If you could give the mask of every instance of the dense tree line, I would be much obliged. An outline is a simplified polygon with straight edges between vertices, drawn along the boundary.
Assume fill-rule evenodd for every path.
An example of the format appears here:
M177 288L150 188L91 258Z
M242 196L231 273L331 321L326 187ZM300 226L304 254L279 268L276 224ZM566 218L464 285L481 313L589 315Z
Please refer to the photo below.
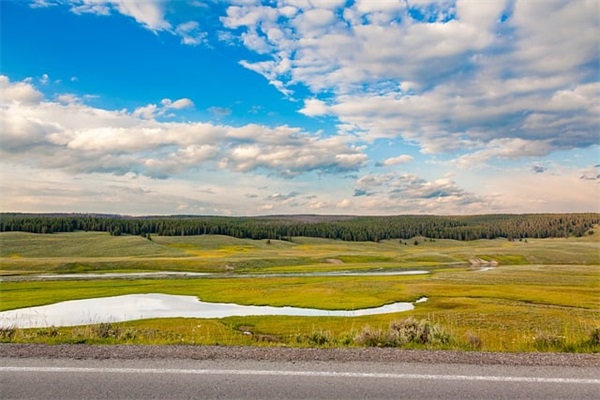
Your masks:
M467 240L503 238L514 239L582 236L589 232L595 224L600 224L600 213L545 214L510 214L459 216L404 215L396 216L323 216L307 215L252 217L180 216L163 216L133 217L97 214L26 214L4 213L0 215L0 232L19 231L44 234L60 232L85 231L99 231L113 234L181 236L194 235L217 234L239 238L288 240L298 236L339 239L347 241L378 241L388 239L407 239L417 236L439 239Z

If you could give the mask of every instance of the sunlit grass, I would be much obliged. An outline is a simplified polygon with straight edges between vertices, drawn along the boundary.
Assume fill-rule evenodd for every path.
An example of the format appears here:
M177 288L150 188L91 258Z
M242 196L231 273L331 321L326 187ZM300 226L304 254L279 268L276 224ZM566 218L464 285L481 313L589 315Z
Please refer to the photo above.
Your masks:
M0 233L0 269L3 275L46 273L160 271L222 272L242 274L428 269L428 275L392 276L293 277L170 279L109 279L101 280L0 282L0 309L4 310L55 303L60 301L141 293L158 293L196 296L203 301L253 305L290 306L329 309L352 309L374 307L399 301L413 301L425 295L430 300L405 313L350 318L330 317L233 317L215 320L178 318L124 322L100 329L90 326L67 328L19 329L0 334L1 341L59 343L221 344L225 345L356 346L354 339L365 328L384 331L392 321L411 316L437 324L451 334L452 341L436 347L492 351L600 351L588 343L591 332L600 325L600 243L598 235L581 238L510 241L501 239L464 242L416 238L420 242L391 240L374 243L360 243L310 238L294 238L292 242L239 239L212 235L192 237L153 237L152 241L134 236L112 237L108 233L79 233L46 235ZM499 267L484 272L468 265L471 258L498 261Z

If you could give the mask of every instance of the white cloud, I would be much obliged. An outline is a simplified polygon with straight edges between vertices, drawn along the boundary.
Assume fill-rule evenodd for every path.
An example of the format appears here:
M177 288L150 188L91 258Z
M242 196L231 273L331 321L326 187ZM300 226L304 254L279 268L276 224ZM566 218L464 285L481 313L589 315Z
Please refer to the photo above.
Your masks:
M490 1L358 1L324 7L313 2L279 2L278 8L255 4L228 8L224 25L260 39L260 45L245 43L249 49L268 56L257 62L242 61L241 65L264 76L270 83L287 96L294 97L293 88L300 84L310 89L299 112L311 117L328 115L339 118L339 130L370 141L380 138L399 138L419 145L424 154L459 152L462 165L494 158L514 158L544 155L567 148L586 147L597 142L597 127L600 122L600 92L597 81L597 61L600 57L600 49L597 45L600 29L596 19L600 5L593 1L568 2ZM282 13L278 10L285 5L302 11ZM522 151L511 147L516 143L527 144ZM327 101L320 100L321 94L327 94Z
M495 201L494 197L477 195L460 187L451 177L447 176L433 180L424 179L415 174L393 172L382 174L371 174L363 176L356 180L355 199L363 207L367 209L374 209L379 206L379 213L385 213L385 210L394 210L401 213L414 213L416 209L421 213L444 214L462 214L477 213L484 209L488 213L499 208L500 204Z
M392 13L405 10L406 5L402 1L394 0L383 0L377 1L361 0L357 0L354 7L357 12L361 14L367 14L375 12L381 12Z
M139 118L150 120L158 117L167 116L172 116L166 114L170 110L180 110L194 107L193 101L187 98L182 98L175 101L167 98L161 99L160 106L153 104L149 104L145 106L139 107L134 110L132 114L134 117Z
M275 141L270 140L271 135L267 133L264 139L259 139L261 143L232 145L226 153L226 157L221 160L220 167L229 169L239 172L248 172L263 169L275 171L284 176L293 177L305 172L316 171L331 173L354 171L363 166L367 159L361 148L347 145L345 141L338 138L324 138L312 137L305 134L295 135ZM263 131L269 130L263 127Z
M414 159L412 156L408 155L399 155L399 156L386 159L380 164L383 166L392 166L409 163Z
M202 31L201 31L199 23L195 21L191 21L184 23L180 24L176 27L175 32L182 38L181 40L183 44L196 46L207 42L207 33Z
M352 202L348 199L343 199L336 204L336 208L341 209L346 209L351 207L352 206Z
M111 10L115 10L122 14L133 18L140 24L153 31L157 31L170 29L171 25L164 19L165 13L164 6L165 2L161 0L129 1L128 0L68 0L72 7L71 10L75 13L92 13L102 15L109 15Z
M200 24L196 21L188 21L174 25L167 18L168 2L164 0L145 0L141 1L123 0L55 0L51 3L41 0L36 0L36 5L38 8L52 4L69 4L71 12L76 14L89 13L105 16L117 13L133 18L139 24L145 28L153 32L167 32L179 36L182 44L187 45L195 46L208 43L207 39L208 35L201 29ZM190 6L205 7L199 3L190 2Z
M519 62L515 67L533 72L545 74L561 72L566 72L587 63L593 59L598 59L600 51L597 44L597 39L600 35L600 26L597 22L597 17L600 10L600 3L592 0L575 2L557 1L540 2L532 1L517 1L515 5L512 19L516 30L516 57ZM597 67L589 66L592 70L597 72Z
M45 8L53 6L57 5L52 0L48 1L49 0L34 0L28 5L32 8Z
M146 119L153 119L156 115L158 111L158 108L156 104L149 104L149 105L136 108L132 114L134 117Z
M64 93L56 96L56 100L60 103L63 104L76 103L80 101L80 100L76 95L68 93Z
M480 167L492 158L511 159L516 159L528 157L539 157L547 155L553 150L553 146L548 141L531 141L520 139L515 139L505 138L503 139L497 139L490 141L486 148L460 157L456 161L458 166L463 167Z
M299 113L309 117L332 117L338 119L337 132L316 133L284 125L279 126L168 122L174 112L195 107L191 98L167 99L132 110L105 110L86 105L86 98L63 92L46 99L38 89L48 77L13 82L0 75L2 132L2 166L62 177L49 187L37 182L41 199L53 202L45 193L57 192L66 205L70 199L99 197L98 188L78 188L68 182L75 176L116 180L105 198L121 202L134 200L153 210L146 199L152 198L166 210L169 201L180 210L216 210L220 213L265 211L292 212L298 208L377 214L411 212L432 213L524 212L597 210L598 166L583 167L581 161L565 160L578 166L557 168L548 161L554 152L571 149L588 150L597 146L600 121L600 85L597 74L600 29L597 20L600 4L595 1L438 1L286 0L276 1L235 0L220 20L228 31L216 32L227 44L243 46L259 55L239 61L242 66L263 76L274 87L300 104ZM198 21L176 20L163 1L130 2L123 0L65 0L75 13L120 14L130 17L147 30L176 35L187 45L205 44L208 38ZM396 143L417 145L427 161L416 163L403 151L374 165L391 167L401 165L404 173L371 173L401 168L370 169L365 145L385 137ZM34 193L12 178L13 195L37 205ZM451 169L459 165L455 176L436 177L428 162ZM244 195L268 184L272 196L249 198ZM526 158L525 173L505 169L510 162ZM314 183L308 180L327 173L337 174L338 180ZM219 117L229 115L231 109L213 106L209 110ZM207 202L207 187L193 188L199 181L211 189L213 200ZM46 7L55 2L36 0L31 6ZM194 190L194 196L172 196ZM491 165L482 172L473 167ZM153 178L165 178L159 186ZM131 193L125 189L135 180Z
M128 173L163 178L197 169L200 165L245 173L253 171L290 177L312 171L327 173L355 171L368 160L362 148L351 144L348 139L337 137L326 138L286 126L270 127L259 125L248 125L236 127L203 123L160 122L155 119L167 110L190 107L193 103L187 98L177 100L163 99L160 107L153 104L138 108L132 112L104 110L85 105L81 99L65 94L57 96L57 102L45 101L31 84L23 82L11 83L7 77L1 77L0 82L4 95L0 116L4 122L2 155L4 159L23 163L23 155L27 154L25 163L35 166L81 173L101 172L122 175Z
M326 115L328 111L327 112L327 107L326 103L320 100L316 99L305 99L304 102L304 106L299 112L308 116L319 116Z
M502 13L509 3L507 0L490 0L483 2L476 0L458 0L456 3L457 15L460 21L477 27L485 31L491 31L498 22Z
M16 102L26 104L35 104L40 102L43 97L42 93L37 90L30 83L22 82L11 83L9 78L4 75L0 75L0 91L1 95L0 100L3 105L12 102Z
M187 108L191 108L195 106L194 105L193 101L188 98L183 98L173 101L167 98L166 98L162 100L161 99L161 104L167 109L174 109L179 110Z

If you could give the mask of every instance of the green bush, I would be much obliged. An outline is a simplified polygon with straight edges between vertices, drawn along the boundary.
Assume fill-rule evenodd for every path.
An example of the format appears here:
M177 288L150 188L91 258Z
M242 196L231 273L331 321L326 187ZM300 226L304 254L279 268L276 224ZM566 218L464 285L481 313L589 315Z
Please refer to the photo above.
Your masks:
M16 333L16 328L0 328L0 342L9 342L12 340Z
M332 345L336 342L330 331L316 330L309 334L301 335L296 335L296 342L299 344L305 344L311 346L323 346Z

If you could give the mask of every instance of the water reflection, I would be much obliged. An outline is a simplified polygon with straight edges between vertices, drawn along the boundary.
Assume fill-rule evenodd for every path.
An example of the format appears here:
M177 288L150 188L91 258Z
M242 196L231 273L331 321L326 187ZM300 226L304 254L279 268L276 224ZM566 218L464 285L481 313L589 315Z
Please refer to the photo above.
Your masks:
M0 328L23 328L61 326L72 326L96 323L126 321L153 318L187 317L194 318L221 318L233 316L263 316L268 315L291 316L332 316L349 317L382 314L406 311L414 309L413 303L401 302L386 305L379 307L349 311L345 310L338 311L293 307L249 306L226 303L213 303L203 302L194 296L170 295L153 293L151 294L135 294L111 297L69 301L48 305L0 312ZM426 301L425 297L416 302Z

